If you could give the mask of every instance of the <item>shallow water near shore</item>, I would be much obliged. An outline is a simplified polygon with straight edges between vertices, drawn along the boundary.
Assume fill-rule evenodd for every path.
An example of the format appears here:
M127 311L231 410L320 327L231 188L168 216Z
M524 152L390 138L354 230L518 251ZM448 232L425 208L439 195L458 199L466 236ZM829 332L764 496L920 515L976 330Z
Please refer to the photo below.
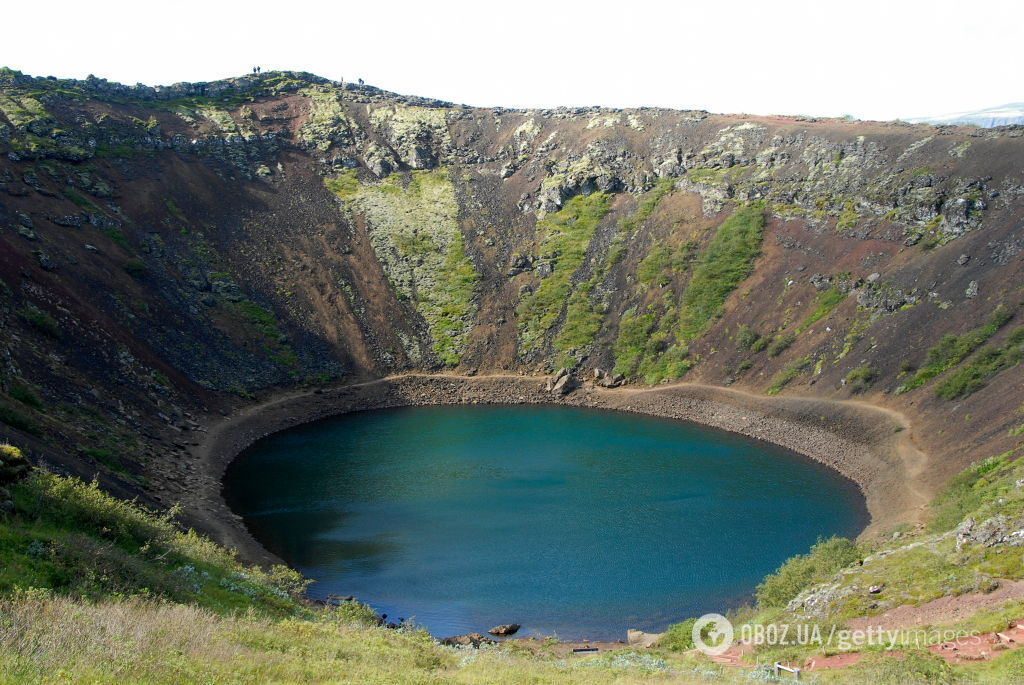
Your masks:
M444 406L358 412L302 426L263 439L238 456L225 475L224 496L260 543L315 581L310 596L353 595L394 619L410 616L436 636L483 631L499 623L522 623L521 635L557 635L562 638L621 639L629 627L658 632L673 622L712 611L722 612L749 599L757 583L788 557L806 551L819 536L856 535L868 521L863 498L853 483L829 468L776 446L678 421L596 410L550 406Z

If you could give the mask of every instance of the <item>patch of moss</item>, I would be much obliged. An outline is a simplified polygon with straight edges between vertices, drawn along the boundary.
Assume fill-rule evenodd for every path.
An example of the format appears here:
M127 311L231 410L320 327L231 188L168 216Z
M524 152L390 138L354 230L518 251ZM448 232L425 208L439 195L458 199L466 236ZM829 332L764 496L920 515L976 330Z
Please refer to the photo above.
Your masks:
M753 270L755 261L759 255L765 222L763 202L754 202L736 209L718 228L705 249L697 257L697 264L682 296L679 336L681 342L686 343L700 336L720 313L726 299Z
M578 195L569 200L559 212L547 216L537 222L537 231L541 238L538 250L541 255L552 255L552 273L542 279L534 291L523 298L517 307L520 318L520 349L525 352L538 349L545 335L557 322L568 302L572 289L571 277L581 266L592 236L598 223L610 210L610 195L595 193L588 196Z
M874 383L878 376L878 372L869 364L864 364L852 370L844 377L847 385L853 393L857 393L865 391Z
M415 171L408 175L394 174L377 183L361 184L353 171L346 171L324 182L327 188L343 200L346 210L365 216L372 245L398 295L412 301L427 325L434 354L446 365L455 367L460 361L476 309L475 300L479 275L466 253L465 242L458 224L458 212L453 185L445 168L426 171Z
M620 218L617 225L620 230L626 233L632 233L654 212L662 199L674 190L675 180L670 178L660 178L655 182L655 186L641 197L633 214Z
M1013 311L1003 305L999 305L989 317L985 325L962 334L946 334L938 344L927 350L925 362L909 380L897 388L895 393L899 394L913 390L958 364L991 337L1013 317Z
M796 332L797 336L802 333L815 323L825 317L845 299L845 295L837 288L833 287L817 295L815 299L817 305L814 311L797 327Z
M1018 328L1009 335L1005 346L1000 348L988 347L980 349L974 356L969 363L953 372L936 386L935 391L936 396L949 400L965 397L981 389L993 378L1001 372L1018 364L1024 356L1024 328Z
M33 328L41 333L55 339L60 338L61 332L58 322L52 316L33 306L28 306L19 311L20 317Z
M782 389L812 365L812 361L811 357L807 356L795 360L791 362L781 371L773 379L766 392L770 395L778 394Z

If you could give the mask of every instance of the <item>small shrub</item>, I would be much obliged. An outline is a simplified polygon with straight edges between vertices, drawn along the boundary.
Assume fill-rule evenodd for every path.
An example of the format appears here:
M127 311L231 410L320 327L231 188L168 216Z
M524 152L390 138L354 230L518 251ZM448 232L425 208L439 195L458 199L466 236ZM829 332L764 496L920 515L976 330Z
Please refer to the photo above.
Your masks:
M773 358L778 356L792 345L796 340L796 336L792 334L787 334L782 336L776 336L767 347L767 352L768 356Z
M20 412L16 409L6 404L0 404L0 422L19 430L35 435L39 435L41 431L38 425L31 419Z
M670 625L662 637L658 642L658 646L671 651L682 652L692 650L694 646L692 633L693 627L696 622L696 618L691 618L678 623Z
M797 335L802 333L815 323L829 314L845 299L845 295L837 288L834 287L820 294L816 297L817 307L803 322L796 330Z
M24 384L17 382L11 384L8 392L9 396L27 406L40 411L43 407L43 403L30 387Z
M58 323L53 317L39 309L31 306L23 309L19 312L21 317L33 328L46 335L55 339L60 337L60 328Z
M965 397L981 389L994 377L1002 371L1018 364L1024 356L1024 328L1018 328L1008 337L1006 346L999 348L987 347L978 351L967 365L958 369L936 386L935 393L938 397L949 400Z
M878 376L878 372L867 363L850 371L845 378L847 385L853 393L859 393L867 390L874 382Z
M833 537L828 539L820 539L811 549L809 553L792 557L783 563L776 572L767 576L757 588L755 593L759 607L783 607L803 590L828 579L841 569L857 560L861 555L861 550L858 544L846 538Z
M748 325L744 324L740 324L738 328L735 340L738 349L746 350L750 350L761 340L762 336Z
M772 395L778 394L784 387L797 377L807 368L811 365L812 361L811 357L804 357L793 361L789 364L775 377L767 390L767 394Z

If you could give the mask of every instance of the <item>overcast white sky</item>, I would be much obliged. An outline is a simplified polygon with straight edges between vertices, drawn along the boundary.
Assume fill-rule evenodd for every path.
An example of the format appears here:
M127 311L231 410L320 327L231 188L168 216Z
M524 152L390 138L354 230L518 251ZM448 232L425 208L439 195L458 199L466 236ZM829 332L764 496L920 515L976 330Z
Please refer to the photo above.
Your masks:
M1024 42L1024 3L1020 0L953 1L889 0L633 1L488 0L406 0L233 2L58 1L8 3L1 13L0 63L34 75L84 77L90 73L125 83L165 84L180 81L212 80L249 71L253 67L310 71L332 79L359 79L389 90L484 106L545 107L560 105L659 106L729 112L804 114L884 119L944 113L1024 100L1021 47Z

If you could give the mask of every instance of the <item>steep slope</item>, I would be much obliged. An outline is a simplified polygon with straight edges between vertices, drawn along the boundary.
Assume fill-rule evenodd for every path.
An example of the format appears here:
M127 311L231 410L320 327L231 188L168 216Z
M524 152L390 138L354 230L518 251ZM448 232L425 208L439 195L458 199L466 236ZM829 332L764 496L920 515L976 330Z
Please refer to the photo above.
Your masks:
M1024 140L1017 128L995 130L653 110L561 109L537 111L467 108L289 72L162 88L34 78L7 69L0 74L0 316L4 332L0 434L56 468L100 480L111 491L173 502L199 479L189 449L202 422L262 396L410 371L537 374L574 366L579 377L615 370L637 385L683 380L770 394L864 400L905 414L929 465L918 477L930 492L971 461L1011 449L1024 397L1020 366L1021 253L1024 248Z

